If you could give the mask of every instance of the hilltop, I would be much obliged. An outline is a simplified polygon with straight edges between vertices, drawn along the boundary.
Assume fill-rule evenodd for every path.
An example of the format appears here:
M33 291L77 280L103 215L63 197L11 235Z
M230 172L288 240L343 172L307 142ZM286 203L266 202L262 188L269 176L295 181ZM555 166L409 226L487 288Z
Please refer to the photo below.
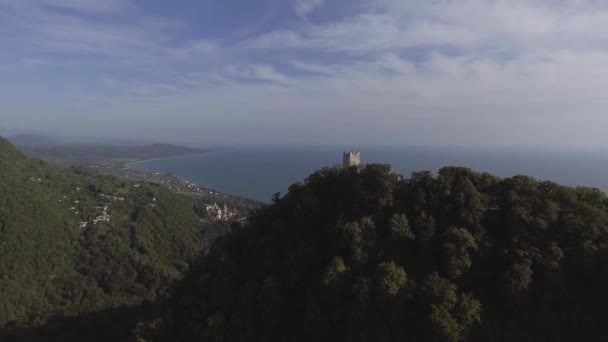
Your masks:
M364 168L324 169L311 175L303 184L294 184L286 195L251 217L247 225L232 232L216 244L210 254L202 256L192 265L187 275L174 286L159 318L140 323L137 330L139 338L146 341L543 341L598 340L607 335L604 311L608 298L608 197L596 189L566 187L521 176L504 179L463 168L442 168L436 176L428 172L418 172L403 180L386 165L368 165Z
M406 179L394 173L388 165L371 164L361 168L326 168L312 174L302 183L293 184L286 195L252 213L243 225L234 225L228 234L209 245L205 237L222 235L229 230L205 219L205 211L190 197L181 196L159 186L118 180L77 167L63 169L28 158L0 137L0 294L0 327L21 328L0 334L7 341L132 340L151 342L188 341L552 341L594 340L607 334L603 311L608 301L608 196L596 189L567 187L522 176L503 179L461 167L445 167L436 174L416 172ZM26 327L43 325L51 319L53 324L32 331Z

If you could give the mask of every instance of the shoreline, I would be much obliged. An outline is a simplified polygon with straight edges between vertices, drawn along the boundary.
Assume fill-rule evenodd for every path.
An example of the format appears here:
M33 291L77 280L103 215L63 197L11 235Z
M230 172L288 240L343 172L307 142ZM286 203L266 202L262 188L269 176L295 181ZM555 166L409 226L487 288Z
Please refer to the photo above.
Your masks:
M184 177L174 174L170 175L183 181L188 182L196 187L200 191L210 192L216 195L228 197L232 197L239 198L246 200L251 201L262 203L268 203L257 199L235 194L228 193L214 189L208 188L201 185L196 182ZM124 164L121 168L123 170L133 171L141 173L152 174L157 171L144 171L131 168L129 166L141 163L150 161L167 160L184 157L192 157L206 155L211 153L215 153L221 151L221 149L217 149L215 150L211 150L207 152L201 153L183 155L179 156L175 156L163 158L155 158L135 161ZM169 175L169 173L165 173L159 172L160 174Z

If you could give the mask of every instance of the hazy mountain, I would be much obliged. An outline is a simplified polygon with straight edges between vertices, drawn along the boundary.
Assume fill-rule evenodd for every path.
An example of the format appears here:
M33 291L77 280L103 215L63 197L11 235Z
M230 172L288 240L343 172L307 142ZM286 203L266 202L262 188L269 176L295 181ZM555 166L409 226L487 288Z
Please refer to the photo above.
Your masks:
M168 144L155 144L139 146L102 145L94 144L35 144L35 139L18 139L18 141L24 141L30 144L17 144L21 150L31 157L53 161L80 164L111 163L122 164L133 161L180 156L200 154L208 152L208 149L195 148ZM42 139L37 140L42 142Z
M16 135L8 136L8 140L15 145L22 147L50 147L59 145L63 144L59 140L42 135L28 134L20 134Z

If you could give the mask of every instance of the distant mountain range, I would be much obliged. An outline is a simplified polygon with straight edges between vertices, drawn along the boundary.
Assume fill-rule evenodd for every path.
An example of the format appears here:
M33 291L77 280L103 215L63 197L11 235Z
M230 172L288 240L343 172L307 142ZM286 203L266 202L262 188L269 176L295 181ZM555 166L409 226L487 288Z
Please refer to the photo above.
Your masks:
M60 141L43 135L29 134L20 134L16 135L11 135L8 139L10 142L18 146L26 147L47 147L52 146L61 145Z
M9 137L8 139L20 149L29 156L46 160L78 164L123 164L135 161L160 158L164 158L188 155L202 154L210 151L209 149L205 149L174 145L161 143L141 146L127 146L100 144L72 143L65 143L55 139L40 135L29 135L23 134Z

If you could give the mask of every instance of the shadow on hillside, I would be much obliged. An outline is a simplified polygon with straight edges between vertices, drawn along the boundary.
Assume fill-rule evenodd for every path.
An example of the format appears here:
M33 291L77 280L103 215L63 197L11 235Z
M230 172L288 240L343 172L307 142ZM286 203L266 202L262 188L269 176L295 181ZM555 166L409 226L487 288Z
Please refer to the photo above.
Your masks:
M31 328L19 328L8 330L0 330L0 341L5 342L61 342L76 341L99 342L130 342L135 341L132 333L138 321L145 319L154 310L152 306L142 306L131 308L122 308L93 313L86 314L50 321L46 326Z

